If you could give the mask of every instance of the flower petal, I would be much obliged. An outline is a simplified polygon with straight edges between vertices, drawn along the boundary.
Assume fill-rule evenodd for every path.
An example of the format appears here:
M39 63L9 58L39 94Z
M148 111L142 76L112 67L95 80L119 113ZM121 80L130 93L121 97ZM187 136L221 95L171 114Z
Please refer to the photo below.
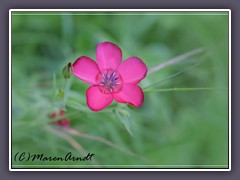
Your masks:
M74 62L73 67L73 74L79 78L80 79L87 83L92 84L96 84L96 77L99 72L98 66L95 61L94 61L90 58L85 56L81 56L83 57L80 57Z
M112 103L113 98L112 94L105 94L101 93L98 86L92 86L90 87L89 87L86 94L87 96L87 103L90 109L94 111L99 111L105 108Z
M118 65L117 71L119 72L124 83L128 83L135 84L139 83L145 77L147 73L147 67L142 60L136 57L131 57L127 59L119 66Z
M139 86L130 84L123 84L123 86L122 90L118 93L114 93L113 96L116 101L122 103L128 103L134 106L139 107L143 104L144 100L144 95L142 90Z
M121 63L122 57L122 52L120 48L116 45L112 43L108 42L105 42L98 44L96 52L96 56L98 64L100 70L109 69L115 70L120 63Z

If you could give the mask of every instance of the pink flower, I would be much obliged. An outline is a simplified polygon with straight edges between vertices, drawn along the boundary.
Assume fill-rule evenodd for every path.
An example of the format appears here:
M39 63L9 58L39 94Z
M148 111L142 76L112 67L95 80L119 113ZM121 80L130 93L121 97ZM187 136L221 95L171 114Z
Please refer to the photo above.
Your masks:
M83 56L79 57L73 64L73 74L83 81L92 85L88 89L86 94L87 100L87 104L91 110L95 111L99 111L105 108L112 103L113 99L120 103L128 103L134 106L139 107L143 104L144 99L144 95L142 90L137 84L143 79L144 79L147 73L147 67L142 60L136 57L131 57L127 59L121 63L122 59L122 52L120 48L116 45L107 41L102 43L98 44L96 51L96 57L97 63L89 57Z
M62 117L64 116L65 112L64 110L60 110L58 116L54 111L50 116L51 119L57 118L61 118L61 119L57 121L53 121L51 122L52 124L60 126L64 128L69 128L70 126L70 120L67 118Z

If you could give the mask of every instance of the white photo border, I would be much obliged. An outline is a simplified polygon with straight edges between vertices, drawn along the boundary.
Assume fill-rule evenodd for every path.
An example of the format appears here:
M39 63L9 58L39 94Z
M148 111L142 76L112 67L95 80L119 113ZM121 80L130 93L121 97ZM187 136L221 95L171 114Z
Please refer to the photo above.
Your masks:
M231 171L231 9L10 9L9 12L9 171ZM11 22L12 24L11 18L13 12L175 12L211 12L209 13L216 12L228 12L228 22L229 20L228 27L229 36L228 43L228 56L229 60L228 79L228 126L228 168L211 168L207 169L203 168L187 168L181 169L173 168L175 169L169 168L153 168L155 169L147 168L119 168L121 169L116 168L112 169L104 168L99 169L95 168L65 168L67 169L61 168L35 168L30 169L26 168L12 168L12 127L11 120L12 122L12 80L11 82L12 76L12 65L11 61L12 59L11 48L12 50L11 41Z

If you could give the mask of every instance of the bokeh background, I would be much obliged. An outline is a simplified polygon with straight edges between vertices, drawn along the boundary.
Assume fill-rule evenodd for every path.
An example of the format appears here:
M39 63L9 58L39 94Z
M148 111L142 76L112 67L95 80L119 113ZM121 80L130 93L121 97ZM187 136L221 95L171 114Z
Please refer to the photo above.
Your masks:
M134 168L138 167L147 168L227 168L228 162L228 14L224 12L210 12L136 13L116 13L50 12L12 12L12 153L12 157L18 152L42 153L46 156L65 156L68 152L72 152L74 156L84 156L89 152L95 154L92 162L61 162L41 161L28 162L11 160L14 168L107 168ZM84 55L95 59L95 52L97 44L104 41L110 41L120 46L123 52L123 59L133 56L137 56L145 62L149 69L180 55L201 48L206 48L203 52L194 54L180 62L166 67L147 76L139 85L145 90L145 101L142 107L138 109L134 109L124 104L118 104L114 102L111 106L100 112L93 112L86 106L85 93L88 85L73 76L65 82L61 71L69 62L73 63L78 57ZM64 116L70 120L70 130L51 123L50 115L54 112L58 113L60 109L66 110ZM212 90L184 91L174 91L154 92L151 90L157 90L169 88L201 88L213 88Z

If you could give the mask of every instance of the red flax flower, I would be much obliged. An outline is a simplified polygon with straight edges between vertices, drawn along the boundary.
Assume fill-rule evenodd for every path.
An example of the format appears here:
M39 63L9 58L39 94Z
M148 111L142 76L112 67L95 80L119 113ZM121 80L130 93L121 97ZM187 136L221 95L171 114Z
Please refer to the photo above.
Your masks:
M69 119L64 117L65 112L64 110L60 110L58 115L54 112L52 113L50 117L51 117L51 119L57 118L61 118L61 119L56 121L52 121L52 124L60 126L64 128L69 128L70 126L70 121Z
M97 63L89 57L83 56L79 57L73 64L73 74L80 79L87 83L93 85L89 87L86 94L87 100L87 104L91 110L95 111L99 111L105 108L112 103L113 99L120 103L128 103L136 107L140 107L143 103L144 99L144 95L142 90L137 84L143 79L144 79L147 73L147 67L142 60L136 57L131 57L127 59L121 63L122 59L122 52L120 48L116 45L107 41L102 43L98 44L96 51L96 57Z

